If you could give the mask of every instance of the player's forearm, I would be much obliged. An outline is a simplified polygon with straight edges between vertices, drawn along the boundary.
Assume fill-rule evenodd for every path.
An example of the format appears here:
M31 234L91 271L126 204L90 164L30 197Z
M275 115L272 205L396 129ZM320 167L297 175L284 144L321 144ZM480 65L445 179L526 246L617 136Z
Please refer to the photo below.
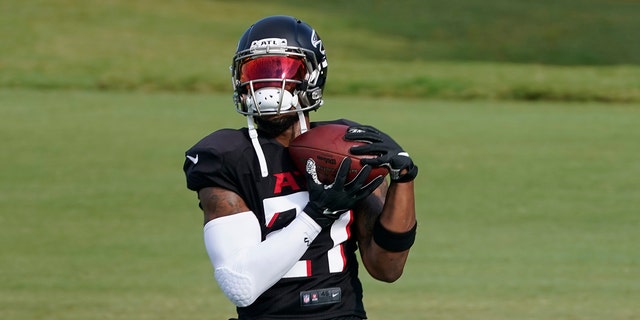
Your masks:
M406 232L413 228L416 223L414 184L413 180L412 182L400 183L391 183L387 192L384 206L380 217L380 221L383 227L390 231L399 233Z
M392 183L387 191L385 204L378 221L376 221L366 244L366 249L362 252L368 272L375 278L382 281L393 282L401 276L412 244L415 236L416 221L413 182Z
M375 279L385 282L393 282L399 279L402 275L408 256L409 251L401 253L396 253L387 251L379 247L374 242L368 252L367 250L366 256L363 255L364 264L369 274Z
M204 229L205 245L210 258L215 270L215 277L221 289L234 304L241 307L247 306L254 302L257 298L285 275L307 250L308 244L312 242L321 230L313 220L302 213L286 227L265 240L261 242L259 225L252 212L247 212L220 218L208 222Z

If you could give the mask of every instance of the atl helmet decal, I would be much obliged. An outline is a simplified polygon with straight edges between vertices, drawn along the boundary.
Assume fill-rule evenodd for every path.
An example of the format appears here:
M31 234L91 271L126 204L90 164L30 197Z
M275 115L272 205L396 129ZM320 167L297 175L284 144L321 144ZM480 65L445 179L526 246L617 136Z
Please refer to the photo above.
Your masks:
M261 39L252 41L250 48L252 52L258 49L266 49L268 52L271 47L278 48L283 48L287 47L287 39L281 38L264 38L266 39Z
M323 55L325 55L325 51L321 38L320 40L315 30L314 28L312 31L311 39L310 39L313 46L319 50Z

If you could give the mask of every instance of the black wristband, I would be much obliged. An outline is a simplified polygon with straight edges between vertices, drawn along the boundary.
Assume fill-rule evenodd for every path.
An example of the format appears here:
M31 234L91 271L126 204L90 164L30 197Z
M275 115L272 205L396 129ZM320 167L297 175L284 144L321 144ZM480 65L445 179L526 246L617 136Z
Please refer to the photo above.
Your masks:
M373 232L373 238L377 245L383 249L392 252L400 252L408 250L414 244L416 235L417 225L417 221L411 230L402 233L398 233L390 231L381 225L379 217L374 225Z

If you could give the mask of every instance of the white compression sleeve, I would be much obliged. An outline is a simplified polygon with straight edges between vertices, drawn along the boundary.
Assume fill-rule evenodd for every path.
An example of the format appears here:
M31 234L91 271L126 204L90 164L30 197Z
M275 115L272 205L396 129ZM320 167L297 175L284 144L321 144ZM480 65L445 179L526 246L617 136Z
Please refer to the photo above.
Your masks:
M235 305L242 307L250 305L264 292L278 281L291 269L307 250L308 246L320 232L321 228L304 212L300 213L289 225L261 242L261 232L259 223L255 216L252 212L244 212L210 220L204 227L204 240L207 252L214 267L216 280L224 293Z

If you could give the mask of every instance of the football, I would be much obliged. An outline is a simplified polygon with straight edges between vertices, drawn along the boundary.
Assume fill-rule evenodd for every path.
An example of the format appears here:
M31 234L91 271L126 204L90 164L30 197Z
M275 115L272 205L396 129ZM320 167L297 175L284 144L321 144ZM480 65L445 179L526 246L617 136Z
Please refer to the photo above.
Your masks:
M344 136L349 126L338 124L328 124L319 126L309 130L292 141L288 147L289 153L297 169L303 174L306 169L306 163L309 158L315 160L318 179L325 184L330 184L334 182L336 174L342 160L347 156L352 159L347 179L347 183L355 177L362 167L360 160L364 158L372 158L372 155L354 155L349 152L350 147L366 144L363 142L345 140ZM389 171L385 168L372 168L372 170L365 182L369 182L378 176L386 176Z

